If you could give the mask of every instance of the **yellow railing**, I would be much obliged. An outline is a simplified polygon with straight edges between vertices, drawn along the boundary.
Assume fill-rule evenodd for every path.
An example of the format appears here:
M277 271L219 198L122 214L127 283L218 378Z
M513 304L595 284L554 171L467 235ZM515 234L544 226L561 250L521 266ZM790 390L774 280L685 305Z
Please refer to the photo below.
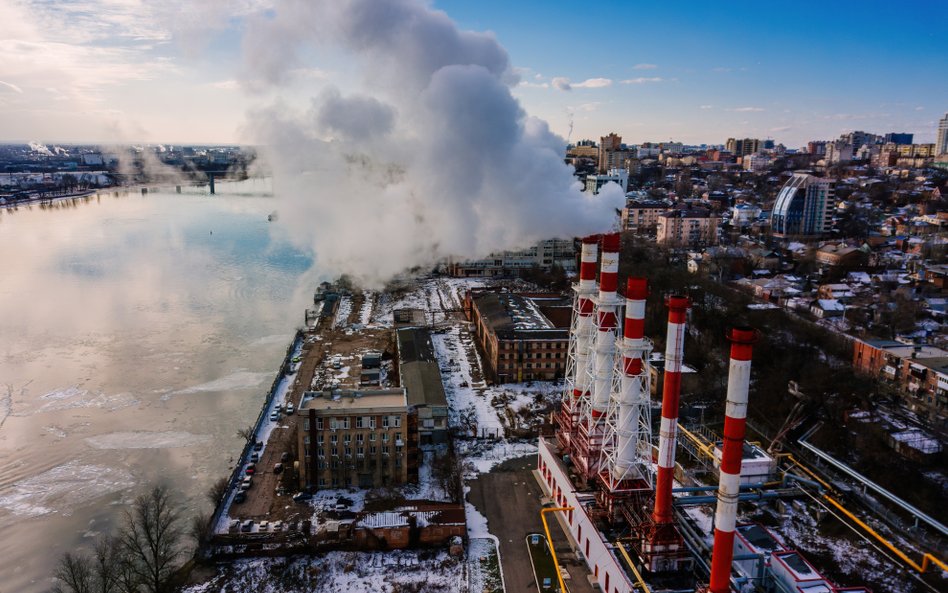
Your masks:
M543 524L548 546L550 550L557 576L561 592L566 593L566 588L562 576L561 569L557 559L548 524L546 518L546 513L561 511L572 511L575 507L553 507L540 509L540 517Z

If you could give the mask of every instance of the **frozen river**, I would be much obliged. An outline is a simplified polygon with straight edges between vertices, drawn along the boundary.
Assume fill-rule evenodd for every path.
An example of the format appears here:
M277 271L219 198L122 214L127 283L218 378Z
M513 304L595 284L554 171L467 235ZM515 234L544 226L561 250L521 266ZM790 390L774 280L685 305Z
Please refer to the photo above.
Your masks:
M311 297L312 279L304 280L312 258L280 240L279 222L267 222L267 215L276 209L274 198L256 195L255 181L237 187L221 184L217 198L188 193L112 194L0 212L0 454L0 591L32 593L49 590L51 571L59 555L109 529L127 502L154 480L166 480L187 498L188 512L211 508L204 494L215 479L227 475L241 444L236 430L253 422L279 363Z

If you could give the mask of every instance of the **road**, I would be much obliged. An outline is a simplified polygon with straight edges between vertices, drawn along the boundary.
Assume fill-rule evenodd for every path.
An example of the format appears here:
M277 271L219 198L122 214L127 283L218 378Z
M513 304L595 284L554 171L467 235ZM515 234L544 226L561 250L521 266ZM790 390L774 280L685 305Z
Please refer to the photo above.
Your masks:
M499 538L502 565L507 591L520 593L537 590L530 562L525 536L530 533L543 533L543 527L539 516L542 492L532 473L536 464L536 456L531 456L510 460L496 467L490 472L469 483L471 489L467 499L487 518L489 531ZM572 593L590 593L594 591L587 581L585 566L567 560L574 558L564 534L556 521L550 516L549 520L551 533L558 558L562 556L572 578L566 583Z

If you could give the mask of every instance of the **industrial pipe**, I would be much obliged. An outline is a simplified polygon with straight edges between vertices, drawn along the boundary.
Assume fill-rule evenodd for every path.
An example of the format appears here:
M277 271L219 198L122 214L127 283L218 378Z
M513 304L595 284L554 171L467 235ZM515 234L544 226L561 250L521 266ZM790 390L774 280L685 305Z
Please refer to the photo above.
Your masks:
M617 314L618 256L620 245L620 236L618 232L602 235L602 253L600 265L599 292L596 316L596 325L597 331L594 348L595 359L593 365L592 406L590 426L600 423L607 411L612 384L616 344L616 330L618 326Z
M647 383L639 376L643 373L644 331L646 299L648 295L647 279L638 277L627 279L625 317L623 334L625 349L622 366L623 372L618 411L615 466L613 470L614 477L619 480L624 479L635 463L636 459L640 420L639 412L643 397L648 398L649 394L640 393Z
M596 266L599 236L593 235L582 239L580 274L578 286L578 318L576 330L576 339L573 390L572 394L574 410L579 406L579 400L589 393L588 370L588 361L591 344L594 302L590 297L596 290Z

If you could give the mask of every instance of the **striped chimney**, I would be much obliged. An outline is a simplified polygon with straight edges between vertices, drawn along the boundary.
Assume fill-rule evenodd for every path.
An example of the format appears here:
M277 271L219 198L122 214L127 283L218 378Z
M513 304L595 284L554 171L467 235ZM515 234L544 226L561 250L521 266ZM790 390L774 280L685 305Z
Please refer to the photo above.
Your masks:
M672 505L672 491L681 382L681 375L687 311L691 304L687 297L675 295L668 298L666 303L669 308L666 347L664 359L664 381L656 482L656 491L653 521L657 524L669 524L673 522Z
M577 328L573 390L574 401L579 400L588 390L588 374L587 369L592 331L594 303L590 297L596 290L596 267L599 235L591 235L582 239L580 274L578 290L578 313L579 317Z
M616 445L617 451L615 473L616 479L623 479L635 461L639 420L637 404L642 397L641 390L643 383L635 379L643 370L642 350L644 342L645 306L648 294L647 279L639 277L633 277L627 279L624 331L624 344L626 348L622 367L623 371L621 396L619 402Z
M753 345L758 334L751 328L742 327L731 329L727 335L731 343L730 362L723 444L716 512L711 572L709 589L711 593L729 593L735 527L739 493L741 469Z
M617 312L618 256L620 245L620 233L610 233L602 236L602 250L599 285L599 299L597 311L596 326L598 330L595 340L594 349L592 400L592 422L598 422L606 414L612 385L616 344L616 334L614 330L618 327Z

